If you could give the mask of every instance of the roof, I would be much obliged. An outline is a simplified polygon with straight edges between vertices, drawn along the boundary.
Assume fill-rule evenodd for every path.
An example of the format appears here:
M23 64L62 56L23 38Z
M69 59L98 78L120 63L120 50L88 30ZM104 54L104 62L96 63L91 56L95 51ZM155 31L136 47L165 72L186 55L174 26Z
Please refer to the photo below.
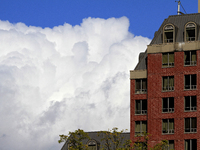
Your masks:
M196 23L197 27L199 27L200 23L200 13L194 13L196 14L192 14L174 15L170 16L166 19L163 22L159 29L155 32L154 37L150 44L151 45L155 44L159 44L163 43L163 27L168 24L171 24L175 26L175 42L184 42L184 30L185 26L188 22L192 22ZM147 69L146 63L147 55L147 51L140 53L144 56L143 57L139 59L139 61L134 70L143 70ZM200 40L200 30L197 30L197 40Z
M89 142L87 141L94 140L100 145L99 149L103 148L100 146L105 145L105 142L100 140L104 137L103 136L104 133L99 135L98 137L98 135L100 131L96 131L98 132L86 132L90 138L90 140L87 139L83 140L83 143L86 144ZM130 139L130 133L128 132L123 132L125 133L121 133L120 136L123 137L123 141L121 142L123 142ZM62 150L68 150L68 145L66 141L61 149Z

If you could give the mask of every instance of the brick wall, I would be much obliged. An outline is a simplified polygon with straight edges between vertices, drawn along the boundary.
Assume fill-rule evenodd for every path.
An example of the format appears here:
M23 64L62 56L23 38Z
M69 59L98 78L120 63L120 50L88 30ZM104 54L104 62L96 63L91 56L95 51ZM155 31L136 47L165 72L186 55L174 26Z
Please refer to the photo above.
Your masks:
M197 51L197 66L184 66L184 52L175 52L174 58L175 62L174 63L174 67L168 68L162 68L162 53L152 54L148 54L147 82L147 88L148 94L135 94L135 80L130 81L131 90L130 94L131 102L130 106L131 120L130 119L131 125L130 124L131 133L131 140L136 141L134 133L135 125L135 121L147 120L147 132L151 134L150 138L149 143L152 146L164 139L169 140L174 140L175 148L180 150L184 149L184 139L197 139L197 149L200 149L200 106L200 61L200 51ZM197 117L197 133L184 133L184 118L188 117ZM184 96L195 96L196 94L197 100L197 111L191 112L184 112ZM184 90L184 75L188 74L196 74L197 80L197 90ZM147 109L147 115L135 115L135 101L140 99L147 99L148 108ZM162 113L162 98L166 97L174 97L174 113ZM162 76L174 76L174 91L166 92L162 92ZM174 120L174 134L162 134L162 119L167 119L172 117Z

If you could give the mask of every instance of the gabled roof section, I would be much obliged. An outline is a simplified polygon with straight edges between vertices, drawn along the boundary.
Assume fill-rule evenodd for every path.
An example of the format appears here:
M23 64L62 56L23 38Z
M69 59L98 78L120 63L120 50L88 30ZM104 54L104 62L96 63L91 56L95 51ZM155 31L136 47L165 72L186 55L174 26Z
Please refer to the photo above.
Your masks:
M200 21L200 13L194 13L196 14L192 14L174 15L170 16L166 19L163 22L158 31L155 32L154 37L150 44L150 45L157 44L163 44L163 27L168 24L172 24L175 28L175 42L184 42L184 35L185 25L189 22L194 22L197 26L197 39L199 42L200 38L200 27L199 29ZM147 68L147 49L145 52L141 53L140 52L139 61L134 70L146 70Z

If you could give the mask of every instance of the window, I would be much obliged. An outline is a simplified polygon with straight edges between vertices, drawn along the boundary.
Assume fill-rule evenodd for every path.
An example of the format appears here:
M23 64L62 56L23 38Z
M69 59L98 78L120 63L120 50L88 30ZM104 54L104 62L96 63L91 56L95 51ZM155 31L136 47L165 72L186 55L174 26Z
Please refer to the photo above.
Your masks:
M147 121L135 121L135 135L137 136L138 135L142 135L142 134L147 132Z
M187 66L192 66L196 65L196 59L197 61L196 56L196 51L185 51L184 54L184 65Z
M174 53L163 53L162 56L162 66L165 67L173 67L174 65Z
M197 132L197 120L194 116L193 118L185 118L185 132L188 133L193 133Z
M186 96L185 99L185 104L184 102L185 106L185 111L196 111L197 108L195 107L197 106L196 101L196 96Z
M197 140L195 139L189 139L185 140L185 150L197 150Z
M164 35L163 39L164 43L170 43L174 41L173 38L174 40L173 36L174 38L174 27L171 25L166 25L164 28L164 32L163 37Z
M136 100L135 103L135 114L139 114L143 115L147 114L147 100Z
M136 91L135 92L139 94L142 94L147 92L147 79L136 79Z
M90 140L87 145L88 145L88 150L97 150L97 144L95 140Z
M168 150L174 150L174 140L169 140L168 143L169 145Z
M196 35L195 37L195 27L196 27L194 23L188 23L186 26L185 30L186 34L186 38L185 36L186 39L184 40L189 41L195 41L196 37L195 39Z
M189 90L196 89L196 74L192 74L194 75L185 75L185 89L191 89Z
M163 98L162 105L162 112L167 113L175 112L174 111L174 98L172 97L168 97L170 98Z
M164 150L174 150L174 140L169 140L168 143L168 145L164 147Z
M163 119L162 122L162 133L165 134L173 134L174 132L174 119Z
M163 77L163 86L162 87L163 91L173 91L174 89L174 76L165 76L167 77Z

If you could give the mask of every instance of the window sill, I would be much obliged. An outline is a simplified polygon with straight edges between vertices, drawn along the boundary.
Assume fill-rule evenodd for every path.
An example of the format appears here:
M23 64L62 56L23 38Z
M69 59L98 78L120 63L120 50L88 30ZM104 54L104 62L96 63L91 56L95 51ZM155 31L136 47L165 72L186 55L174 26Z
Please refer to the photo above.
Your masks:
M136 95L141 94L147 94L147 92L145 93L137 93L139 92L135 93Z
M161 112L164 114L170 113L174 113L174 111L170 111L172 112Z
M135 137L138 137L145 136L145 133L144 132L140 134L135 134Z
M184 112L196 112L198 110L184 110Z
M162 133L162 135L173 135L175 133Z
M196 134L198 132L184 132L184 134Z
M187 67L196 66L198 65L184 65L184 67Z
M197 88L193 89L184 89L184 91L195 90L197 90Z
M162 92L173 92L175 90L162 90Z
M142 116L147 115L147 113L145 114L134 114L137 116L141 116L144 115Z
M162 68L174 68L174 66L162 66Z

